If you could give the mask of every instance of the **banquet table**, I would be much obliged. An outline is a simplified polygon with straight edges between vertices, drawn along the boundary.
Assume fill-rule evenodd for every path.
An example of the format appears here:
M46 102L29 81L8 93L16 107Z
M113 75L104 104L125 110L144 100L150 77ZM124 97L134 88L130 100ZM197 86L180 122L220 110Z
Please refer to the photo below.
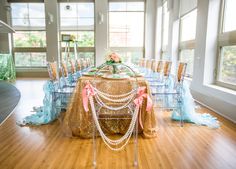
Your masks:
M66 111L65 116L63 119L62 129L66 136L72 137L91 138L93 134L93 120L91 110L90 108L88 113L83 109L82 91L85 85L89 82L94 81L94 77L88 76L82 76L78 81L72 95L72 97ZM138 129L140 134L145 138L152 138L157 136L157 123L156 118L153 107L152 107L151 111L147 112L146 109L146 103L147 101L144 97L144 101L141 108L139 112L140 117ZM111 79L105 79L101 77L96 77L96 88L104 92L111 94L120 94L129 92L132 88L132 83L136 78L131 78L123 80ZM101 119L100 122L102 128L105 133L110 134L124 134L127 130L130 123L130 119L119 119L121 120L113 119L114 120L108 119ZM146 86L146 91L151 98L149 86L147 81L142 77L138 77L137 80L139 86ZM100 111L106 113L108 110L102 110Z

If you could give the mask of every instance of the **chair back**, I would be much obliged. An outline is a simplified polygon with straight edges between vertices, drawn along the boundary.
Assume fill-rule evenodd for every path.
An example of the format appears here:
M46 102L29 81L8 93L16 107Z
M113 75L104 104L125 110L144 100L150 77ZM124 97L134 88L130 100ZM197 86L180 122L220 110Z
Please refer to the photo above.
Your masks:
M151 71L152 69L153 73L156 69L157 63L156 65L156 60L154 59L152 59Z
M146 68L148 69L152 69L152 63L153 63L152 59L148 59L146 62Z
M75 64L76 69L77 71L81 71L82 69L82 64L80 59L76 59Z
M177 79L179 83L182 83L183 82L186 71L187 63L181 62L179 62L177 73Z
M82 58L81 57L81 61L82 69L86 69L87 67L87 63L86 59Z
M68 71L67 66L63 61L61 64L62 74L62 76L67 77L68 75Z
M73 75L76 71L75 65L74 61L70 60L69 62L70 64L71 72Z
M143 58L141 59L140 59L139 63L139 67L145 67L145 59Z
M172 62L170 61L165 61L164 64L163 68L164 66L163 71L164 76L167 76L168 77L170 73L171 69Z
M161 73L163 66L163 61L159 60L158 62L157 60L156 71L156 72Z
M55 62L48 62L47 65L47 69L49 74L49 78L54 81L57 79L57 63Z

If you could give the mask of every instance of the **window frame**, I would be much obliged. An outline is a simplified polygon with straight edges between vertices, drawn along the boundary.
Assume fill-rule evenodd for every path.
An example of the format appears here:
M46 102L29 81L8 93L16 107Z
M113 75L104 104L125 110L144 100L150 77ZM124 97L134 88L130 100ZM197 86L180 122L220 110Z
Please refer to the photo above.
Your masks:
M15 35L11 36L12 40L12 53L14 61L15 63L15 53L46 53L47 51L47 45L45 47L15 47L14 44L14 36ZM35 26L17 26L15 27L13 26L17 34L17 31L24 32L32 32L36 31L41 32L45 32L45 37L46 35L46 15L44 19L45 25L45 27L44 28ZM45 69L47 67L45 63L45 66L16 66L17 69ZM36 3L44 5L44 12L45 14L45 4L42 2L36 2ZM10 5L19 3L17 4L23 3L21 2L11 2ZM12 12L10 12L10 18L12 24L13 15L12 17ZM27 4L34 3L34 2L22 2ZM27 8L29 8L28 4L27 6ZM46 45L47 43L47 41L48 40L46 40ZM47 54L46 57L47 59ZM46 36L45 38L46 39Z
M123 52L127 53L125 52L142 52L142 58L145 58L145 37L146 21L146 16L145 18L146 12L146 1L144 0L125 1L118 1L108 0L108 6L107 10L108 18L108 48L113 51ZM110 30L109 28L110 24L109 26L110 22L109 24L110 14L108 13L113 12L141 12L141 11L110 11L110 10L109 6L110 7L109 3L113 3L111 2L143 2L144 4L144 10L142 11L144 14L144 18L143 33L143 43L142 41L143 47L114 47L110 46Z
M222 48L226 46L232 46L236 45L236 29L232 31L224 32L223 31L224 27L225 9L225 1L227 0L221 0L221 7L219 12L220 12L218 31L218 36L217 49L216 66L214 73L215 73L215 84L222 87L234 90L236 90L236 84L229 83L221 81L220 80L221 65L222 53Z
M182 19L192 12L194 12L196 9L196 11L198 10L196 6L195 8L194 8L186 13L184 15L180 16L179 27L179 40L178 55L178 60L182 59L181 58L181 51L184 50L194 50L194 53L193 60L194 62L195 54L196 38L196 34L195 33L195 38L190 40L185 41L181 41L182 29ZM190 74L185 74L185 77L187 77L191 79L193 77L193 73L192 75ZM197 27L197 22L196 25ZM194 69L194 64L193 67Z

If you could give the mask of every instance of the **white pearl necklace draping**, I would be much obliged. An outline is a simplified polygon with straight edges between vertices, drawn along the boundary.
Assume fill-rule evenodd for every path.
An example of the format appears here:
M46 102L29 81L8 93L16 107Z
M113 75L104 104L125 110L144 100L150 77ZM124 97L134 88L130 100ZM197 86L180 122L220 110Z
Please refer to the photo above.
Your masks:
M135 106L134 110L132 110L132 104L133 104L132 100L133 100L135 96L137 91L133 90L127 93L119 95L111 95L100 91L94 87L93 88L95 92L95 98L97 102L100 106L114 111L121 110L128 107L132 115L131 121L128 129L126 133L120 138L116 140L113 140L107 137L101 128L97 115L96 108L95 108L93 96L89 96L89 101L91 106L92 114L94 121L95 124L101 137L104 142L111 150L116 151L122 150L127 144L133 132L138 115L139 110L139 106ZM118 107L112 107L103 102L101 98L102 98L111 102L117 103L124 103L122 106Z

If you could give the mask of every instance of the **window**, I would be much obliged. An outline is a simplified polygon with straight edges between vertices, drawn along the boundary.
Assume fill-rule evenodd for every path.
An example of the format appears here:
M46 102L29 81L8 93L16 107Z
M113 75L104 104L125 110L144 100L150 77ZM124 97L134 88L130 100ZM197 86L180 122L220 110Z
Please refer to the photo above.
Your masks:
M168 56L167 50L168 42L169 20L169 14L167 6L167 1L165 1L162 6L162 46L161 50L162 50L161 54L161 58L164 60L168 60L172 59Z
M180 18L180 34L179 53L179 59L181 62L185 62L187 63L186 76L188 77L192 77L193 73L193 67L194 55L195 41L196 29L197 13L197 9L195 9L190 12L184 15Z
M144 49L144 10L145 6L144 2L109 2L109 46L111 50L114 50L118 52L121 56L123 61L137 63L139 59L143 57Z
M12 7L11 14L12 26L17 31L13 35L13 40L15 63L16 67L46 67L46 41L45 22L45 18L44 3L11 3L11 9Z
M77 43L77 49L78 53L77 54L77 58L85 58L90 57L93 62L94 65L94 50L95 52L94 45L94 3L90 2L85 3L81 2L77 3L60 3L60 34L69 34L74 36ZM65 49L66 44L65 42L61 42L62 51L66 50ZM70 51L74 51L74 43L70 43ZM65 62L66 55L65 57L65 52L62 52L61 55L62 55L62 58ZM75 57L73 52L71 52L70 55L71 59Z
M224 0L222 4L222 9L221 26L218 41L219 54L218 61L217 77L216 82L219 85L233 89L236 89L236 37L236 23L232 21L236 20L236 12L235 8L236 2L235 0Z

